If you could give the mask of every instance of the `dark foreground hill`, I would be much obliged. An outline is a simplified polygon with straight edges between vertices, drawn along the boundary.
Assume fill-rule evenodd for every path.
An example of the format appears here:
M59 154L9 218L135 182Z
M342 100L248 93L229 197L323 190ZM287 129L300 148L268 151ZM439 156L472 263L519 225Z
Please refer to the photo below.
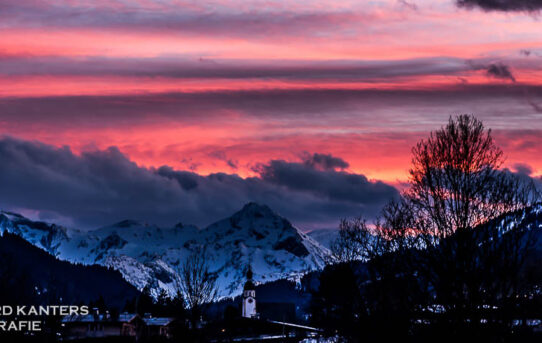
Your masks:
M48 253L34 246L19 236L5 232L0 238L0 303L5 304L74 304L94 302L102 299L108 306L122 309L127 300L131 300L139 294L136 288L124 280L119 272L97 265L86 266L59 260Z

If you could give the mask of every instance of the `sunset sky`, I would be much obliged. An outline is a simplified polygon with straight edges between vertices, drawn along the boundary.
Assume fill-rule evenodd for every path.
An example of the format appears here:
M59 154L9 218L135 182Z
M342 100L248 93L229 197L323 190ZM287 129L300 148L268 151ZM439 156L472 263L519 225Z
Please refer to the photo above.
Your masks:
M247 201L265 202L304 229L335 226L340 217L365 214L371 217L407 178L411 148L417 140L446 123L450 114L473 113L492 129L507 158L505 167L538 178L542 173L542 24L536 1L434 0L331 1L226 0L206 1L142 0L132 1L74 0L2 0L0 6L0 183L5 190L0 198L0 207L68 225L95 226L129 216L164 224L186 221L202 225L228 215ZM186 176L197 185L187 187Z

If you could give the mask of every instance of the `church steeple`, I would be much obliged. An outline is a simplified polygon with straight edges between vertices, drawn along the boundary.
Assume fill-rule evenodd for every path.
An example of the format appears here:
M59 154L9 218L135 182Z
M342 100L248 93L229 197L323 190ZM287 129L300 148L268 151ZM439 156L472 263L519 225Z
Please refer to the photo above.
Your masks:
M253 280L253 273L251 267L249 267L247 273L246 272L246 277L247 281L245 283L244 287L244 291L251 290L255 290L255 286Z
M246 318L253 318L257 317L256 306L255 289L255 285L252 279L253 277L253 273L251 267L249 266L246 276L247 280L245 283L243 293L242 316Z

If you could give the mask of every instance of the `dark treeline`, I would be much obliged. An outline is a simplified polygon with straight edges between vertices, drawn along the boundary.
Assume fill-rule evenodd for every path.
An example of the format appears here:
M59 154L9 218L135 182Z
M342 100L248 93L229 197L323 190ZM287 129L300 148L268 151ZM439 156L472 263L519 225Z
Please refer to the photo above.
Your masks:
M17 235L5 233L0 237L0 304L9 306L70 305L87 305L91 313L107 314L108 321L116 322L122 312L136 313L143 317L149 313L154 317L169 317L177 320L173 330L173 337L188 342L201 341L203 333L199 330L191 330L189 322L194 319L193 311L201 312L204 304L188 306L180 293L175 297L169 297L164 291L155 298L151 296L149 286L140 291L123 279L119 272L102 266L94 265L87 266L59 260L45 251L41 250ZM42 322L42 331L31 334L23 332L0 332L0 342L57 342L62 332L61 316L26 317L27 320L37 320ZM98 340L102 342L134 342L134 337L113 337ZM137 340L141 342L161 342L166 340L162 337L147 337ZM206 265L197 265L187 264L183 268L203 268L203 277L206 272ZM10 317L1 317L2 320L15 319ZM201 282L201 280L190 279L194 282ZM89 338L88 341L97 341Z
M540 195L531 179L503 169L503 153L495 143L489 130L485 130L481 122L472 116L464 115L450 119L448 124L414 146L408 189L384 208L380 218L371 224L362 218L341 221L339 236L333 247L335 259L321 274L319 288L314 292L312 304L312 319L315 325L326 328L329 335L338 334L353 342L391 338L416 341L476 340L493 342L539 340L529 325L529 319L542 318L540 288L542 281L539 226L542 218L537 206Z
M145 287L141 292L126 281L118 271L98 265L73 264L67 261L62 261L28 242L24 238L5 232L0 238L0 304L14 307L24 305L30 306L49 305L87 305L91 313L107 314L107 321L116 321L122 312L136 313L143 317L149 314L155 317L163 317L174 318L173 337L188 342L196 342L203 341L206 331L202 330L200 322L204 319L208 304L216 300L216 276L209 272L209 268L201 253L195 254L186 260L179 270L182 277L179 281L177 294L173 298L163 291L155 297L151 296L150 287ZM42 331L29 335L25 333L0 332L0 342L56 342L60 338L58 334L62 332L60 316L47 316L27 319L42 321ZM137 341L162 342L164 337L148 337ZM132 341L132 338L111 338L110 341ZM7 316L1 320L11 320Z
M91 308L96 307L104 311L110 311L114 316L118 314L129 300L140 298L140 292L125 280L119 272L112 269L96 265L87 266L59 260L45 251L38 248L17 235L4 232L0 239L0 304L8 306L85 305ZM54 342L58 340L57 333L61 328L61 316L47 316L45 317L26 317L20 319L42 321L42 331L31 335L14 332L0 332L0 342ZM0 319L8 321L15 318L11 317L4 317Z
M59 260L45 251L34 246L19 236L5 232L0 238L0 302L4 305L82 304L98 300L101 296L111 307L122 308L127 300L135 297L140 293L137 289L126 281L119 272L106 267L95 265L86 266Z

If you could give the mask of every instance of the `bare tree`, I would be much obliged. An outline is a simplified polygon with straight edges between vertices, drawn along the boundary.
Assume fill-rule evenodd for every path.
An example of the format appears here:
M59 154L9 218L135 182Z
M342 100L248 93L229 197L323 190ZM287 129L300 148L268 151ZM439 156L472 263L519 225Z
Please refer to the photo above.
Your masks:
M340 223L338 237L331 243L332 262L340 262L367 261L391 252L405 250L416 247L419 242L417 232L414 228L414 217L411 209L403 199L390 201L383 209L379 218L371 226L364 217L359 217L351 219L342 219Z
M446 126L430 134L429 138L421 140L413 149L412 167L409 172L410 176L410 187L405 193L406 198L418 216L425 219L424 225L418 228L433 236L445 237L459 230L471 229L503 214L529 206L535 198L534 189L509 173L504 172L500 169L504 163L503 152L495 143L490 130L485 130L482 122L470 115L462 115L455 118L451 118Z
M450 119L447 125L430 134L429 138L421 140L414 148L408 188L398 201L393 201L385 207L380 218L370 230L363 218L342 222L339 236L334 249L340 260L370 259L368 266L370 282L378 297L380 291L398 289L397 284L408 282L408 287L416 286L416 296L402 304L400 308L417 307L421 309L436 305L442 310L439 319L459 330L467 326L478 329L482 322L492 324L511 323L510 313L505 321L502 314L527 290L522 278L522 268L533 246L532 230L521 228L507 229L530 206L541 199L531 179L521 177L503 169L504 154L494 141L490 130L486 130L481 121L470 115L461 115ZM403 291L400 301L404 301L405 295Z
M333 261L340 263L330 265L322 275L319 292L313 297L313 313L319 325L327 328L333 332L338 328L348 341L387 340L408 334L414 307L418 302L420 292L416 282L416 277L409 268L413 265L409 250L415 248L418 241L414 232L408 229L413 219L404 202L400 199L386 205L379 219L374 223L370 224L363 218L346 219L341 221L339 235L332 245Z
M211 303L217 299L218 291L217 279L215 274L210 272L209 267L202 252L197 252L190 255L181 266L179 272L180 280L179 284L180 290L184 297L187 307L190 312L193 325L196 325L202 313L203 307L207 304Z
M373 239L378 238L371 230L367 224L366 220L362 218L349 219L344 219L340 221L339 232L338 236L331 246L333 261L338 262L349 262L363 260L367 260L372 251L372 247Z
M422 140L413 148L412 167L410 171L410 186L403 194L400 211L387 217L384 226L395 232L393 239L403 241L407 237L415 237L418 241L414 246L424 248L423 254L415 250L405 261L410 262L409 270L415 270L425 281L424 285L430 289L435 302L444 308L446 320L459 326L467 322L472 326L478 326L482 319L489 320L482 309L502 306L513 299L521 293L519 280L522 265L532 246L531 232L519 229L506 233L494 222L498 219L504 220L515 212L523 210L538 201L539 195L532 182L501 169L504 163L503 152L495 143L490 130L486 130L481 122L469 114L450 119L448 124L430 135L428 139Z

